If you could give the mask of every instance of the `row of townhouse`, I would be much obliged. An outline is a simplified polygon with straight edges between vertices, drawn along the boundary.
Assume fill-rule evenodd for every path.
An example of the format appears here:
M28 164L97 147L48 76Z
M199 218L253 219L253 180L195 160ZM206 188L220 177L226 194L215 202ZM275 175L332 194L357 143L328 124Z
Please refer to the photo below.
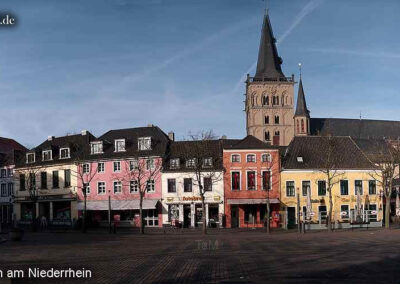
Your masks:
M264 227L268 203L270 207L271 226L289 228L302 220L321 226L330 208L329 184L332 184L332 218L338 224L348 224L357 213L370 222L380 223L383 217L384 203L375 166L368 155L368 147L348 137L295 137L288 147L272 146L250 135L242 139L225 139L190 141L175 141L173 132L166 134L156 126L111 130L97 138L86 130L79 134L60 137L50 137L41 144L25 153L16 163L13 176L16 191L13 208L16 220L21 223L30 223L32 219L45 217L51 224L72 224L81 218L85 206L89 225L107 225L110 219L117 218L122 226L139 226L140 191L144 188L143 213L145 226L161 227L165 224L176 223L185 227L195 227L202 225L203 215L209 226L230 227ZM205 209L203 213L201 187L204 192ZM328 176L327 167L335 177Z

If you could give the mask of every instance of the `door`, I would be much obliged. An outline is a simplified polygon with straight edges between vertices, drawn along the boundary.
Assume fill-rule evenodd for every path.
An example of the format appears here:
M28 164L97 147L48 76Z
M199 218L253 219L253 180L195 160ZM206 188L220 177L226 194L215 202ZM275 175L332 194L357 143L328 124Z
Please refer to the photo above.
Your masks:
M296 211L295 207L287 207L287 225L288 229L291 229L295 227L296 225Z
M191 206L189 205L184 205L184 209L182 210L184 210L183 214L184 218L184 227L187 228L191 226Z
M232 228L236 228L239 227L239 210L238 206L231 206L231 226Z

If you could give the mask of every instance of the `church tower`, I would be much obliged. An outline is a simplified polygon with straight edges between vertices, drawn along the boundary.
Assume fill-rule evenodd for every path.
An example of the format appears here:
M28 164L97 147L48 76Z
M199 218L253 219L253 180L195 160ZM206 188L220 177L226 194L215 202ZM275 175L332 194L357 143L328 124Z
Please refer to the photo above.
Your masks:
M298 92L297 102L296 109L294 117L295 129L295 136L303 136L310 135L310 113L307 107L303 88L302 79L300 75L300 80Z
M246 87L246 96L245 105L247 134L252 135L263 141L267 142L273 145L288 145L294 136L294 76L287 78L283 73L281 68L282 60L278 55L276 44L276 40L273 35L268 13L265 13L259 50L256 73L254 77L247 76Z

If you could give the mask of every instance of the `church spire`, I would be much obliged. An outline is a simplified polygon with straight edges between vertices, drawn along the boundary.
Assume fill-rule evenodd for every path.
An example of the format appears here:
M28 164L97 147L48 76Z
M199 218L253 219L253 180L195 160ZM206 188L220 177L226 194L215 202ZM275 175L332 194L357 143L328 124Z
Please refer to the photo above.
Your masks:
M298 92L297 103L296 107L295 116L304 116L308 118L310 117L309 112L309 111L307 108L306 101L303 88L302 80L300 77L300 80Z
M276 44L276 40L273 35L271 24L269 18L267 10L264 17L263 27L262 31L258 57L256 73L254 77L260 80L266 79L279 80L284 80L286 79L281 69L282 59L278 55Z

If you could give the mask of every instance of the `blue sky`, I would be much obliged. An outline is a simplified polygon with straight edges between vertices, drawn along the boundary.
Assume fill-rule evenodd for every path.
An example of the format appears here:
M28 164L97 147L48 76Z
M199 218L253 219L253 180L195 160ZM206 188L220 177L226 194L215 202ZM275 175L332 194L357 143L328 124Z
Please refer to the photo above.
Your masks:
M0 28L0 97L2 104L0 115L0 136L11 137L30 147L37 145L51 135L59 136L87 129L98 136L110 129L142 126L152 123L159 126L165 131L174 131L179 140L191 132L213 129L216 134L239 139L245 135L245 117L243 112L244 76L247 72L254 73L261 29L264 3L260 0L140 0L32 1L2 0L0 11L12 11L19 24L14 28ZM395 0L376 1L369 0L269 0L269 10L275 36L279 41L278 51L283 60L282 68L286 75L298 74L298 62L303 64L303 81L308 105L312 117L335 117L358 118L361 111L363 118L400 120L400 113L397 106L400 102L400 44L399 29L400 2Z

